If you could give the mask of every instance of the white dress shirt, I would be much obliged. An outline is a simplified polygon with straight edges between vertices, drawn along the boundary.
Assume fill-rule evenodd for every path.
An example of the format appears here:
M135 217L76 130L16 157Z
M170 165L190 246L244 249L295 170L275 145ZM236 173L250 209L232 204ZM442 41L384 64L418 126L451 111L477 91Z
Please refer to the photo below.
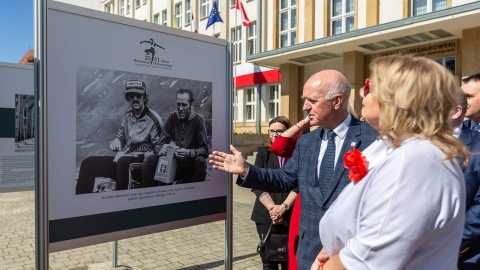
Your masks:
M339 253L342 264L348 269L422 269L456 269L460 243L463 231L465 207L465 186L462 171L456 160L445 160L445 154L429 141L421 139L409 139L396 149L389 148L386 140L377 140L362 152L369 163L367 175L361 181L349 183L323 217L320 223L320 235L322 243L330 257Z

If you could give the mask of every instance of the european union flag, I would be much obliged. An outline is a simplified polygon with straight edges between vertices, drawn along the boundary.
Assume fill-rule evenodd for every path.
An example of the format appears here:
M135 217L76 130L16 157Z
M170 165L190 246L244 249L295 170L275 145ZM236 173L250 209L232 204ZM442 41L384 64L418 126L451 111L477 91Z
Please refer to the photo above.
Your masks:
M214 1L212 7L209 17L207 22L206 29L208 29L208 27L217 22L223 22L222 18L220 16L219 11L218 13L217 1Z

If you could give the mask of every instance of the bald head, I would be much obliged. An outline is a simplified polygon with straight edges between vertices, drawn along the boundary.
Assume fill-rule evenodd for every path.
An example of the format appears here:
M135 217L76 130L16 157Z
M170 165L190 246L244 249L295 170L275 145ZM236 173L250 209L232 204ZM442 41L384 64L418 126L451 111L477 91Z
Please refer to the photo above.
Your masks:
M333 70L323 70L312 75L307 81L304 86L302 98L304 99L304 103L303 110L309 113L310 125L318 125L328 129L332 129L342 122L348 114L348 101L351 89L350 85L344 76L340 72Z
M342 105L343 110L348 108L348 100L350 95L351 87L347 80L343 74L335 70L323 70L312 75L306 82L304 87L308 87L316 90L320 96L324 97L327 100L331 100L335 95L339 94L343 96L343 100L345 101Z

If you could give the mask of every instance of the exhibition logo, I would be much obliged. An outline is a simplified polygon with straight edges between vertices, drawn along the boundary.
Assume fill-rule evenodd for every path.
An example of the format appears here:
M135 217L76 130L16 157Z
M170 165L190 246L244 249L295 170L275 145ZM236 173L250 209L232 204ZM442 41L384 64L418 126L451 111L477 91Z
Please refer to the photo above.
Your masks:
M141 59L134 59L134 64L137 65L146 66L171 70L172 68L170 61L162 59L158 56L157 51L161 49L161 50L165 50L165 48L158 44L151 38L148 40L144 40L139 43L143 46L145 54L143 58Z

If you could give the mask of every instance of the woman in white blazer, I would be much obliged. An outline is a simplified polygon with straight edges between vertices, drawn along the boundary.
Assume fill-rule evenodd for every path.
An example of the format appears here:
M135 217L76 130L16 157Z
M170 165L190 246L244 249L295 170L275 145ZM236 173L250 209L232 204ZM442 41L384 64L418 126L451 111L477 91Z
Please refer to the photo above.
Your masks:
M320 237L324 247L312 265L312 269L451 269L456 269L460 242L462 237L465 207L465 189L462 171L457 157L461 157L460 162L467 162L466 152L460 142L452 136L449 117L461 90L454 76L446 69L432 60L420 57L392 55L375 59L370 64L371 75L364 88L362 107L362 117L379 132L379 139L361 153L353 149L345 155L345 166L350 168L349 174L352 180L328 210L320 223Z

